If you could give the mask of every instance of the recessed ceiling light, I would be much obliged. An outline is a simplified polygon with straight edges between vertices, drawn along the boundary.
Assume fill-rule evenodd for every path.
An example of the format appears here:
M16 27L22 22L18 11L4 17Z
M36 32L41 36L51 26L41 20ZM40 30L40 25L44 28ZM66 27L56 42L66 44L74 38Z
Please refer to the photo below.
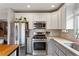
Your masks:
M32 6L28 5L27 4L27 8L30 8Z
M51 5L51 7L55 7L55 5Z

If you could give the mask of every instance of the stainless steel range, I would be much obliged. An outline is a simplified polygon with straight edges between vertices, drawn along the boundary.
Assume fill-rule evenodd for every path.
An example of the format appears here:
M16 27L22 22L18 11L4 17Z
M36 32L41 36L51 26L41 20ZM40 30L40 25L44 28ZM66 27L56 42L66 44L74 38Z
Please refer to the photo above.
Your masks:
M35 55L47 55L47 39L45 35L43 34L39 35L34 35L33 39L32 40L32 54Z
M34 32L34 35L32 39L32 53L33 55L39 55L40 56L40 55L43 56L43 55L47 55L47 38L45 34L46 34L45 28L46 29L46 26L45 25L47 24L45 22L40 22L40 23L38 22L40 26L39 26L40 28L38 28L38 24L36 23L34 24L36 27L33 28L36 29L40 30L41 29L41 30L43 29L43 32L42 31L39 32L39 31L36 31ZM44 27L41 27L42 25L43 24ZM42 24L41 23L42 23ZM44 24L43 23L44 23ZM37 25L36 24L37 24Z

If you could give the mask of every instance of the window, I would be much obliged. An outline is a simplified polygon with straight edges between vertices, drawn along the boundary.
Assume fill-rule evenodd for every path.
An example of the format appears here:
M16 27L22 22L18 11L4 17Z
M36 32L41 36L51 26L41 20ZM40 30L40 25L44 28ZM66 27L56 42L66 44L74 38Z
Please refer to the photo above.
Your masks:
M68 19L67 18L66 24L67 22L66 29L73 29L73 17L72 17Z

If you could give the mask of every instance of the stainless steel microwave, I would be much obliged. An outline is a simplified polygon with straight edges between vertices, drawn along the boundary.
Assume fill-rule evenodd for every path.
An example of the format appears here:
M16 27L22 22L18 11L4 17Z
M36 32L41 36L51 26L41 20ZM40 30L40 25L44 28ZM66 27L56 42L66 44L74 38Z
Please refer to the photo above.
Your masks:
M46 29L46 22L44 21L37 21L33 23L34 27L33 25L34 29Z

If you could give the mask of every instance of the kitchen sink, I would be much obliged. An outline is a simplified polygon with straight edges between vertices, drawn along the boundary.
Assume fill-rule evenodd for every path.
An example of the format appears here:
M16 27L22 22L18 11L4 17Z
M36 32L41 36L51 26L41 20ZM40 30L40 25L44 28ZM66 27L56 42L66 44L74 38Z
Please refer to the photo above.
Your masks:
M72 47L73 43L63 43L66 45L70 47Z
M79 51L79 45L77 45L77 44L73 42L74 43L63 43L70 47L78 51Z

